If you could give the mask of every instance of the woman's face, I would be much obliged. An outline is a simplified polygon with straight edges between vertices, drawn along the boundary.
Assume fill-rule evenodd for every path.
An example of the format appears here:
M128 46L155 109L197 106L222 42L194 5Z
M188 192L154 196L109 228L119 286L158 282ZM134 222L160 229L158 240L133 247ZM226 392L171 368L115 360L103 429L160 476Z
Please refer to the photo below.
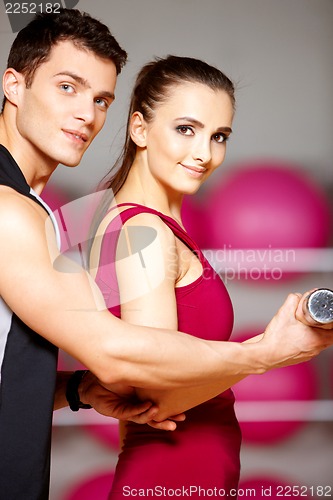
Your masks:
M226 141L231 133L231 126L234 113L231 99L225 91L215 91L202 83L186 83L175 85L166 101L155 108L153 121L145 124L145 143L147 158L147 168L156 181L167 189L184 194L194 194L201 185L224 160L226 152Z

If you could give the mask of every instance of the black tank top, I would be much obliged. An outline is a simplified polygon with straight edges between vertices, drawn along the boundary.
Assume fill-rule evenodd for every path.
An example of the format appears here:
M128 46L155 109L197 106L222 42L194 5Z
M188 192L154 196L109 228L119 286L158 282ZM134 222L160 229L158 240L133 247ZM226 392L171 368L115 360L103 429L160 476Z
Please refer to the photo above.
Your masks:
M0 466L0 500L46 500L49 495L50 455L51 430L58 349L23 323L0 297ZM39 204L50 214L50 210L28 185L19 167L6 148L0 145L0 185L8 186ZM7 244L0 237L0 245ZM29 297L23 299L28 301Z

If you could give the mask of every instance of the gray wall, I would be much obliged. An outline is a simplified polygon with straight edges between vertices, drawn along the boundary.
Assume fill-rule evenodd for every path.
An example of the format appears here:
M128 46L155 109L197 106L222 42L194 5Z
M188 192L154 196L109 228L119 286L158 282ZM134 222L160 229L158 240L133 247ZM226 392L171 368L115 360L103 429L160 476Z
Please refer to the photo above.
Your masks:
M304 169L312 171L318 180L326 185L332 182L333 143L331 139L333 127L333 101L332 92L333 70L332 59L333 37L333 0L201 0L110 0L80 0L77 6L108 24L119 42L129 52L129 62L118 81L116 102L111 108L107 124L86 155L78 172L61 167L52 181L70 188L79 194L89 192L109 168L121 144L121 134L126 118L128 97L137 70L152 57L171 53L202 58L224 70L237 84L237 111L233 135L224 168L238 161L263 156L297 161ZM2 3L0 7L0 66L5 67L7 52L14 38Z

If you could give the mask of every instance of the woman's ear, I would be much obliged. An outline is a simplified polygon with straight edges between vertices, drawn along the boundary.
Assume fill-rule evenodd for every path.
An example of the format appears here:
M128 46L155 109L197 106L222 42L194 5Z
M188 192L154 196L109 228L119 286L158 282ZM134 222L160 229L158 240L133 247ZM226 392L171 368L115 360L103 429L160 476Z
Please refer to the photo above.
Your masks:
M146 146L146 139L147 125L142 113L137 111L132 114L130 121L130 134L131 138L136 145L143 148Z
M11 102L12 104L17 105L18 100L19 88L22 83L24 79L23 75L22 75L12 68L7 68L3 76L3 91L5 96L7 100Z

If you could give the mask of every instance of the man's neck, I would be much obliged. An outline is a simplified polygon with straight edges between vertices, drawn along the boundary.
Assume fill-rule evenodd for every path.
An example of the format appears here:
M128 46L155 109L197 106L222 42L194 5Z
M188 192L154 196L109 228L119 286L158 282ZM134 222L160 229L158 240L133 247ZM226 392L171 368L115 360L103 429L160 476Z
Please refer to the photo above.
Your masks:
M6 117L5 113L0 114L0 143L9 151L21 170L28 184L37 194L41 193L51 175L56 168L57 164L50 165L50 159L45 157L44 159L41 154L17 132L15 127L10 126L10 122Z

